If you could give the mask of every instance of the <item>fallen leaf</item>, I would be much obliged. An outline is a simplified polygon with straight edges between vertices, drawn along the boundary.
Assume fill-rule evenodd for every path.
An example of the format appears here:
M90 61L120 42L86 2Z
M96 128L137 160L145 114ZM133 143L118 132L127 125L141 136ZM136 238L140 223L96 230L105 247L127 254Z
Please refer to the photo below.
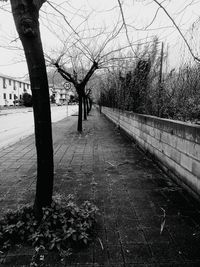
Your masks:
M163 211L163 215L161 221L160 234L161 235L164 229L165 224L166 220L166 213L164 209L162 208L160 209Z
M103 244L100 238L98 238L99 242L101 246L102 250L104 250Z

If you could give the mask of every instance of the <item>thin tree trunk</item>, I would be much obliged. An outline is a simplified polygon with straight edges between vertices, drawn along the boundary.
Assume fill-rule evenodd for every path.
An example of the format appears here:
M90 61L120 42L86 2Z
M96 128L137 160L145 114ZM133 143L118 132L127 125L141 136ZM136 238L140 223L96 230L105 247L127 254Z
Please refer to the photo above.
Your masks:
M51 117L48 82L45 63L40 35L38 18L39 16L39 9L44 1L15 0L11 0L12 11L18 33L24 49L29 72L32 94L35 129L35 140L37 155L37 176L36 193L34 207L36 215L40 217L42 211L42 207L50 205L52 201L53 183L53 151L52 138Z
M79 99L79 103L78 116L78 127L77 128L78 132L82 132L82 95L80 92L78 95Z
M89 115L90 110L89 105L89 97L87 97L86 100L87 111L87 115Z
M87 100L87 99L85 95L83 96L84 106L84 120L87 120L87 102L86 104Z
M91 111L92 107L92 101L89 97L89 111Z

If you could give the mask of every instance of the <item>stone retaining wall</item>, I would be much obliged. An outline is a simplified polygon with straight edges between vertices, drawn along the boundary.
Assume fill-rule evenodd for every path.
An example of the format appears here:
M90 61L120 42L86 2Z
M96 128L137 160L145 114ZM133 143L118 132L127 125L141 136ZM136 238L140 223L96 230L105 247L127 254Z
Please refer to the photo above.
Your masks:
M166 171L167 171L180 183L195 194L199 199L200 195L200 126L197 126L186 123L144 115L134 113L105 107L102 107L102 111L107 117L121 128L143 148L154 156Z

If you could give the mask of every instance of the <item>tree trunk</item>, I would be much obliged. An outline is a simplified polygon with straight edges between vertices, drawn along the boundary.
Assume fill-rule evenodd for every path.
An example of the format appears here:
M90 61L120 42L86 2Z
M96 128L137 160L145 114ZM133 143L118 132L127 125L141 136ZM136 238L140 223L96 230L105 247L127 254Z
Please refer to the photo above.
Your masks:
M90 110L89 105L89 97L87 97L86 100L87 111L87 115L89 115Z
M91 111L92 107L92 100L93 99L89 98L89 111Z
M83 98L84 104L84 120L87 120L87 102L86 104L87 100L87 98L84 94Z
M82 100L83 98L81 93L78 93L79 102L78 117L78 127L77 128L78 132L82 132Z
M53 151L52 138L51 117L48 82L45 63L40 35L38 18L39 16L39 9L44 1L34 0L11 0L12 11L18 33L24 49L29 72L32 94L35 129L35 140L37 155L37 176L36 193L34 207L35 212L38 217L40 217L42 211L42 207L48 206L52 203L53 181Z

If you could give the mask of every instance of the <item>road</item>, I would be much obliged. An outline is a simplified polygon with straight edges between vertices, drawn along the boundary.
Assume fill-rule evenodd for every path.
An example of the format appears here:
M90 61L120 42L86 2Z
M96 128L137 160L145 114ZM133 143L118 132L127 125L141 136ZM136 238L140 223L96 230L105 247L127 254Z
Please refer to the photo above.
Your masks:
M33 115L32 108L26 108L22 109L2 110L0 113L0 148L2 148L12 144L26 137L34 132L34 128ZM78 110L78 106L76 105L72 105L66 106L52 106L51 109L52 122L55 122L61 120L67 116L69 116L77 112Z

